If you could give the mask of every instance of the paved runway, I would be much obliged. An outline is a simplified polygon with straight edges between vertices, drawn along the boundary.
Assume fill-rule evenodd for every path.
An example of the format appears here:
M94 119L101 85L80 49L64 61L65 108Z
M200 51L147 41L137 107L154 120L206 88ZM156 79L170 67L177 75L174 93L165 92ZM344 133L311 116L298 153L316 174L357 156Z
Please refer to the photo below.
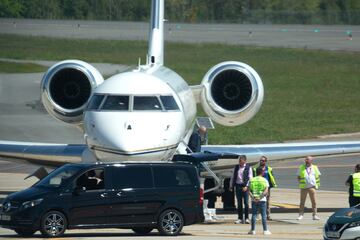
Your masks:
M315 25L259 25L237 24L189 24L165 22L165 40L178 42L199 43L207 42L246 45L299 48L353 51L360 51L360 26L351 26L337 25L333 26ZM39 36L96 39L131 40L147 40L148 34L148 22L116 22L94 21L68 20L40 20L18 19L0 19L0 33ZM352 32L353 40L348 40L348 32Z
M261 224L258 223L256 227L257 234L251 236L247 234L251 226L247 224L234 224L235 215L225 215L223 220L218 223L206 224L198 224L184 227L181 235L175 238L178 240L195 239L197 240L222 239L236 240L241 239L247 240L262 239L287 240L298 240L303 239L314 240L318 240L322 239L322 228L326 219L331 213L320 213L321 221L314 221L305 216L304 220L300 222L295 219L296 215L292 214L279 214L275 220L269 223L269 227L273 234L269 236L263 236ZM93 229L89 230L68 230L62 239L66 239L70 240L75 239L135 239L141 239L158 240L159 238L166 239L176 239L171 237L160 237L157 231L153 230L148 236L136 236L131 230L113 229ZM13 231L1 228L0 229L0 238L9 239L21 239ZM34 238L28 238L31 239L37 239L42 236L37 232Z
M299 200L299 191L294 189L286 189L282 188L272 190L273 213L272 216L274 220L269 222L269 227L273 234L269 236L262 235L261 224L256 225L258 235L252 236L247 235L250 226L246 224L236 225L232 222L238 217L234 214L218 215L221 219L215 223L205 224L198 224L184 227L183 232L177 239L248 239L282 239L286 240L311 239L322 239L322 228L326 220L332 213L332 211L319 213L321 221L312 221L310 213L306 213L303 221L300 222L296 220ZM19 190L28 187L37 180L33 178L22 180L26 175L37 168L25 165L14 164L0 161L0 195L6 196L7 191ZM64 238L69 239L111 239L120 238L143 239L143 237L134 235L131 230L111 229L93 229L89 230L72 230L67 232ZM347 206L347 193L344 191L322 191L318 191L318 205L319 209L332 208L340 208ZM356 161L360 156L347 156L339 158L327 158L322 160L318 160L323 176L327 175L327 167L320 162L333 161L337 159L341 161L345 161L345 165L352 165L352 161ZM0 228L0 238L9 239L21 239L11 230ZM277 173L277 177L280 186L286 181L287 175L282 174L279 168L274 164ZM290 161L285 164L279 164L281 168L288 167L289 172L294 172L293 166L297 165L298 162ZM159 239L158 231L154 230L146 239ZM286 205L289 210L281 211L277 211L274 208L280 207ZM37 233L33 239L37 239L42 236ZM309 199L305 206L310 207ZM289 177L293 180L293 175Z

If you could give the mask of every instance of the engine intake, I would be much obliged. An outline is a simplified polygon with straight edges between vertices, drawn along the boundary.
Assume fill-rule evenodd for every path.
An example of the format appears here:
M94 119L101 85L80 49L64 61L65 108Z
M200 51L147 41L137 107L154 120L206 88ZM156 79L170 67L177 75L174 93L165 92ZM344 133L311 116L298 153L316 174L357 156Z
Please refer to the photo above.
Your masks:
M82 121L82 115L87 102L91 95L92 90L98 86L104 81L102 76L97 69L85 62L77 60L67 60L58 63L51 67L45 74L41 83L41 89L42 101L49 114L58 119L67 123L78 124Z
M248 65L240 62L231 61L229 62L223 62L213 67L207 72L202 81L204 88L201 95L201 101L204 111L216 122L222 125L231 126L241 125L251 119L259 110L262 104L264 92L262 82L260 77L254 69Z

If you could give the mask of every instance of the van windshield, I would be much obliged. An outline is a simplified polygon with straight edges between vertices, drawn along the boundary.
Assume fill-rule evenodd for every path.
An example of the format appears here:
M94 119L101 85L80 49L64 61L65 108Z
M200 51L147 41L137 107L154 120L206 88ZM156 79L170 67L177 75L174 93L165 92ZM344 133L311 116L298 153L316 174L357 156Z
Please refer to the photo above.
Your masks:
M39 186L44 187L55 188L59 187L68 182L70 178L72 178L78 171L82 169L81 166L66 165L59 168L58 168L52 172L47 176L39 181L33 186Z

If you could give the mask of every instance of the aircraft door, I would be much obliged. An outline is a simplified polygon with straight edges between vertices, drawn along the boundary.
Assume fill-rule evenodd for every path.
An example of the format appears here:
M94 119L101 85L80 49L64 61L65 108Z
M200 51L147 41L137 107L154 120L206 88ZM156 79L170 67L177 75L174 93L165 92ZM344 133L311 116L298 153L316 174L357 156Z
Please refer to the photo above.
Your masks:
M84 173L74 181L72 194L70 202L69 217L69 221L70 225L85 225L102 224L106 223L107 219L108 197L109 195L105 179L107 179L106 172L104 168L99 168L90 170Z

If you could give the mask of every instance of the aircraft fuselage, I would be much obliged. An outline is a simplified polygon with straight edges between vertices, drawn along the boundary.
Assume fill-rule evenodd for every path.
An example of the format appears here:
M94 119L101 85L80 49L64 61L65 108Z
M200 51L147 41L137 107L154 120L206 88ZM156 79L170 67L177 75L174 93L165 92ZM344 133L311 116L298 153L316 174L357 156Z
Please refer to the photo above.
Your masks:
M167 160L174 154L182 140L187 138L192 131L196 112L196 103L191 90L185 81L173 71L163 66L153 65L155 66L142 66L131 72L121 73L111 77L94 90L88 106L84 114L84 126L86 142L93 151L98 159L111 161L116 160L143 160L146 154L146 160Z

